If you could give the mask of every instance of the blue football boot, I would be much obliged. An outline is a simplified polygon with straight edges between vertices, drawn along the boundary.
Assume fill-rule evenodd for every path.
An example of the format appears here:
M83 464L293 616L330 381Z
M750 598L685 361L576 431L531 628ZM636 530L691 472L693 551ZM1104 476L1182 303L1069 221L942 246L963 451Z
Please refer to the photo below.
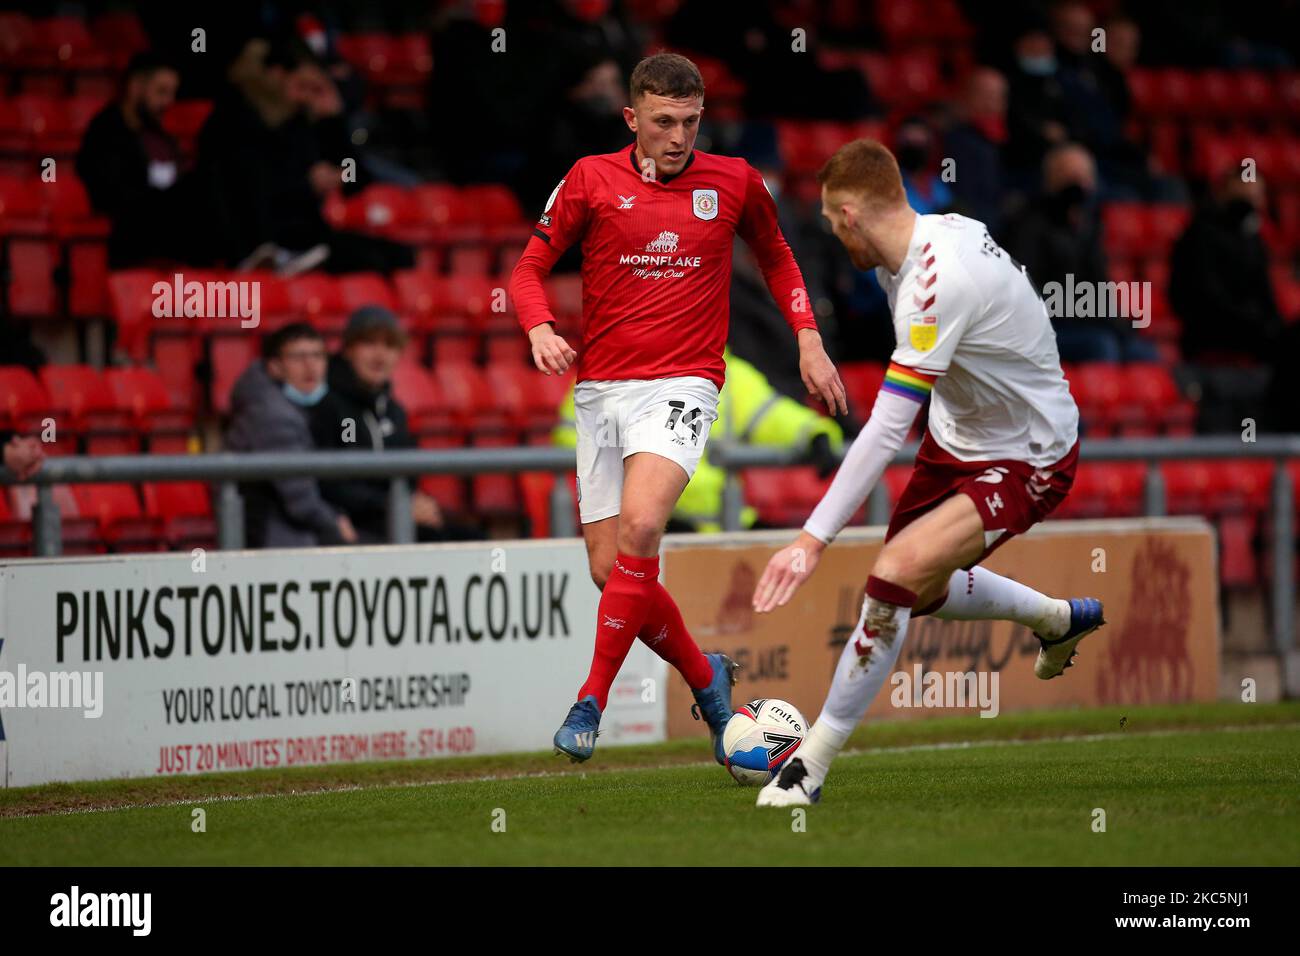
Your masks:
M735 673L740 667L723 653L711 653L705 655L713 670L713 679L705 688L693 691L696 703L691 707L692 716L697 720L703 719L708 725L713 745L715 760L721 765L725 765L725 756L723 746L723 732L733 713L731 701L731 688L736 682Z
M566 755L575 763L588 760L593 754L601 716L601 712L594 695L588 695L572 706L565 720L554 736L553 741L556 753Z
M1041 645L1034 669L1036 677L1046 680L1062 675L1063 670L1072 666L1076 647L1083 638L1105 624L1102 601L1092 598L1071 598L1069 602L1071 614L1070 626L1065 635L1051 640L1035 633Z

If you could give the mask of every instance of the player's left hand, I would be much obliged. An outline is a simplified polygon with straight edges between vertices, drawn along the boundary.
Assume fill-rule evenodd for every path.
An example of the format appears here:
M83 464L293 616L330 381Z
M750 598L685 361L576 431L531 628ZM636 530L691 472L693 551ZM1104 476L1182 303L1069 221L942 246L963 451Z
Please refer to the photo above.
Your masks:
M819 396L826 405L831 414L847 414L846 391L838 372L826 353L818 333L808 328L799 332L800 354L800 369L802 380L810 395Z
M761 614L786 605L800 585L812 575L826 546L823 542L802 530L796 541L773 555L755 589L752 601L753 609Z

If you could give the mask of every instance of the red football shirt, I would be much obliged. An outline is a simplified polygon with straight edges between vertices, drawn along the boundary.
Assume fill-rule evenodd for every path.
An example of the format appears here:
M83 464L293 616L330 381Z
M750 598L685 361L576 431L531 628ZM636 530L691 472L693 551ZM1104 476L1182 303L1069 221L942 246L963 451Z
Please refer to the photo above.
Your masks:
M581 242L583 299L581 342L578 346L578 380L615 380L702 376L722 387L724 376L723 350L727 339L733 236L740 235L754 251L773 297L793 330L817 327L799 268L778 226L776 206L759 173L743 159L693 152L681 173L656 180L643 179L633 146L618 152L581 158L555 189L512 276L510 291L524 332L551 319L542 283L556 260L573 242Z

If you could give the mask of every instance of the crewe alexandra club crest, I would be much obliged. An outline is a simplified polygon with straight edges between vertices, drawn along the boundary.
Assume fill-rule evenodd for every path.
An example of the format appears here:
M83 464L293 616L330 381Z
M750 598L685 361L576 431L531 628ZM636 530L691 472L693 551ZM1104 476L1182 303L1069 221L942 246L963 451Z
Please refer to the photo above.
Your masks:
M706 221L715 219L718 214L718 191L714 189L694 189L692 193L692 207L695 217Z

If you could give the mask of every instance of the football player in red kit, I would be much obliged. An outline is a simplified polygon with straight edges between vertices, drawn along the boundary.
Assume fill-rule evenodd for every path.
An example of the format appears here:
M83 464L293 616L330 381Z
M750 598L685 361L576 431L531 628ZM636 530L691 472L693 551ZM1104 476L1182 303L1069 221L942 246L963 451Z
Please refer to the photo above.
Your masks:
M743 160L694 150L703 105L704 85L696 66L681 55L662 53L643 59L630 76L630 106L623 111L636 143L613 153L582 158L554 189L511 279L511 295L539 371L562 375L576 361L577 472L579 508L593 581L601 588L592 667L554 741L557 751L579 762L590 758L612 683L634 640L640 638L681 673L696 696L693 713L710 727L716 760L722 762L722 731L732 712L730 699L735 665L722 654L703 654L686 629L676 604L659 582L659 542L670 514L701 458L723 384L733 238L739 234L755 253L775 300L797 338L802 380L832 410L846 411L843 384L822 345L801 273L777 223L776 206L759 173ZM556 333L542 283L559 256L574 243L582 244L582 338L576 349Z

